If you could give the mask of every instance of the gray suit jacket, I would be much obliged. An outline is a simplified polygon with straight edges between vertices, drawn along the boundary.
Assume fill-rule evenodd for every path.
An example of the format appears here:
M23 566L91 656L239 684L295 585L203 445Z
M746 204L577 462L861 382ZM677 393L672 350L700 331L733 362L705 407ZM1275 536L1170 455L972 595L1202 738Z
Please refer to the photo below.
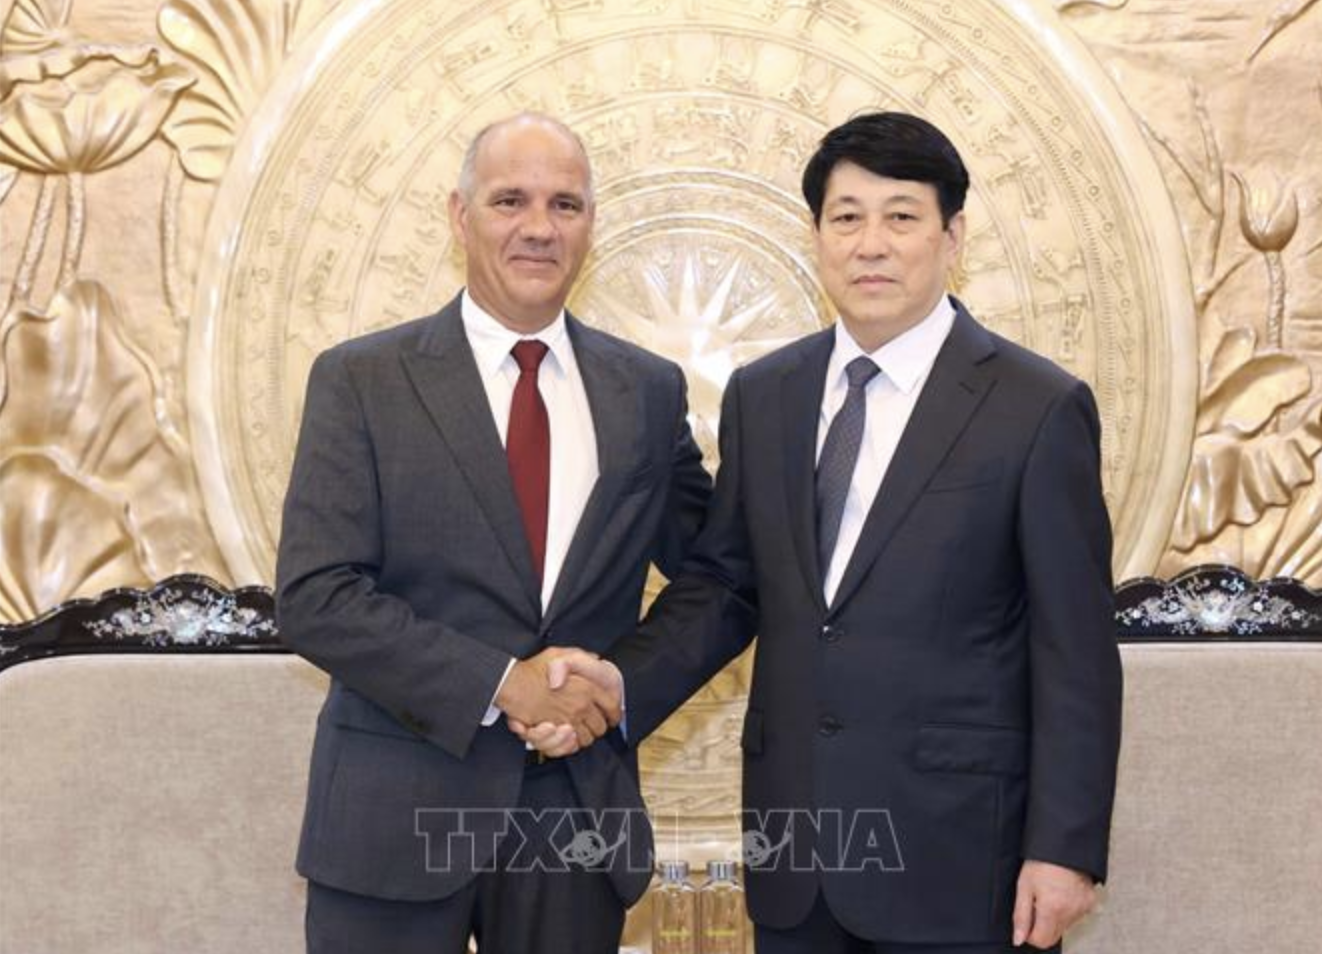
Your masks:
M711 486L687 423L684 376L678 366L568 318L568 327L593 416L600 471L545 615L502 446L463 328L458 297L434 316L344 343L320 355L313 366L285 511L277 574L277 614L283 641L334 677L317 729L298 865L300 873L322 884L368 896L407 900L443 898L465 884L491 857L503 825L499 811L518 805L525 747L503 724L479 725L512 656L524 659L557 642L602 652L635 626L649 564L673 575L701 524ZM641 810L634 757L615 734L566 761L584 808ZM621 898L630 903L646 889L651 832L632 818L634 839L605 859Z
M957 316L913 411L831 605L823 600L814 515L815 440L833 332L815 334L738 370L726 390L721 422L721 467L710 515L687 569L657 600L638 636L617 646L614 655L625 676L631 740L641 740L682 700L759 633L742 741L746 844L768 846L748 872L748 903L755 922L782 929L802 921L820 891L841 923L863 938L917 944L1007 942L1016 877L1023 858L1055 862L1104 878L1120 728L1121 673L1112 612L1111 535L1101 487L1098 414L1089 388L1043 358L985 330L956 302Z

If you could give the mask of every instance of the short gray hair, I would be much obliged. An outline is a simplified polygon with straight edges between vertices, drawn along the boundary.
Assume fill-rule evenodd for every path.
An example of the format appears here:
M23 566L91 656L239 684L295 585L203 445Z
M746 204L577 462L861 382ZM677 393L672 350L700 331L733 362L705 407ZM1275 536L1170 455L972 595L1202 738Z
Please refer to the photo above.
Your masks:
M565 123L549 115L534 111L524 111L493 122L485 126L473 137L464 154L461 164L456 189L465 202L472 200L476 182L476 160L482 144L492 133L507 126L522 122L536 122L550 127L560 132L575 143L583 155L587 172L586 198L590 207L594 204L594 188L592 168L586 147L581 137Z

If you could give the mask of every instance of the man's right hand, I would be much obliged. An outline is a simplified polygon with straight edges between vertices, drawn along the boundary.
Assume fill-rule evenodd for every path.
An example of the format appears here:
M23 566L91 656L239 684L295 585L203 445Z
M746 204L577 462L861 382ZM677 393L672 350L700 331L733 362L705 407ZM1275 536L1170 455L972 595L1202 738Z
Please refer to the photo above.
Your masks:
M573 671L597 657L584 651L551 646L537 655L514 664L494 701L517 733L520 727L552 725L557 731L539 735L544 744L537 746L549 755L568 754L590 744L619 722L621 717L621 697L618 687L609 687ZM578 665L567 665L568 660L578 660ZM558 658L561 662L552 669L552 663Z
M587 651L572 649L553 651L547 669L551 689L555 690L576 680L586 680L597 685L615 699L622 714L623 680L618 669L611 663ZM571 725L549 721L529 723L510 717L507 722L511 730L528 744L548 756L561 757L575 753L584 746ZM617 719L610 724L619 724Z

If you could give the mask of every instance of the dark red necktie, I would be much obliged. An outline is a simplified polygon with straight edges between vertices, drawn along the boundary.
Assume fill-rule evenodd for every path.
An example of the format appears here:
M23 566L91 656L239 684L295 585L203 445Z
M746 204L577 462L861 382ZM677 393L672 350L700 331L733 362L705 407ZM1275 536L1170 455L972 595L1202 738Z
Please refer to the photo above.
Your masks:
M550 431L548 414L538 388L538 369L549 348L545 343L535 340L522 340L513 347L512 354L521 372L513 393L507 432L506 447L509 469L532 554L534 567L539 584L542 580L546 546L549 500L550 470Z

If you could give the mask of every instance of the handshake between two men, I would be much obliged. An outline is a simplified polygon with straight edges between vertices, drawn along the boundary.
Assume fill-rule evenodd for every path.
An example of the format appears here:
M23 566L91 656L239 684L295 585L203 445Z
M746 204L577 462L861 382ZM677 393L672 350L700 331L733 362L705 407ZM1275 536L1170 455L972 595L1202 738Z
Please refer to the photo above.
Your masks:
M534 656L514 663L495 697L495 704L505 715L509 729L547 757L564 757L590 745L612 728L619 725L623 715L623 677L613 664L585 650L565 647L551 647Z

